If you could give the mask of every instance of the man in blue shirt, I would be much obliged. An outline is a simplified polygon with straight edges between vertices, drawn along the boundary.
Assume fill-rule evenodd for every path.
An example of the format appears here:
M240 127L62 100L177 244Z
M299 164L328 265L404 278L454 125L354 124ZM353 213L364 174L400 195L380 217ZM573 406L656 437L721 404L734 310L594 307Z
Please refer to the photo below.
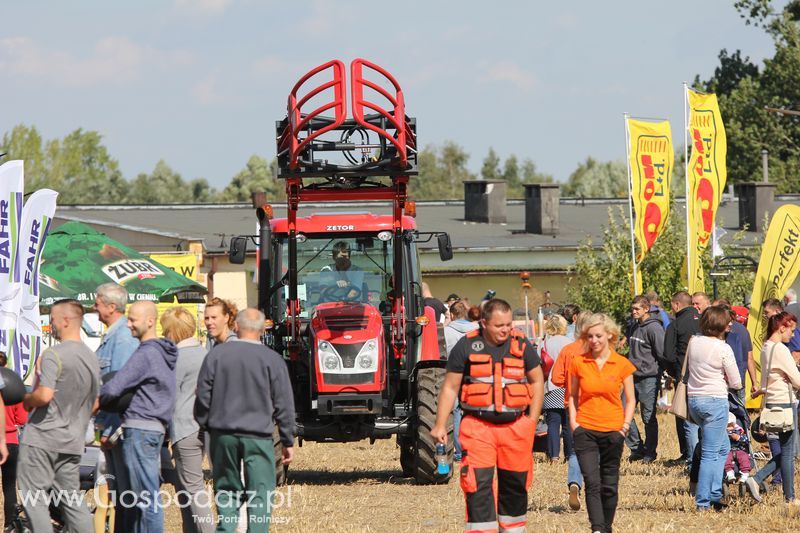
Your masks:
M723 307L730 312L732 319L730 331L726 335L726 343L732 348L739 372L742 384L745 384L745 373L749 374L752 385L758 383L755 371L755 366L752 351L752 341L749 333L746 327L737 321L735 313L732 309L730 303L727 299L721 298L714 301L714 305ZM746 390L744 387L737 392L743 403L746 397Z
M132 334L128 326L125 314L128 301L128 291L120 285L110 282L99 286L96 290L96 296L93 308L99 315L99 320L108 328L96 352L102 376L120 370L139 346L139 342ZM106 472L110 490L116 490L118 480L122 487L127 485L126 472L121 443L112 437L121 425L120 417L116 412L98 411L94 423L102 429L100 441L106 460Z

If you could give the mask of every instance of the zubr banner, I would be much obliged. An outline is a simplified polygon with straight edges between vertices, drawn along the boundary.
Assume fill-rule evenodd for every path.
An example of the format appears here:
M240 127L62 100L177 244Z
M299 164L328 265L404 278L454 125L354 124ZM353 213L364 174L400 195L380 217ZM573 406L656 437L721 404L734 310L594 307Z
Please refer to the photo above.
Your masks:
M689 251L688 289L690 293L705 290L702 257L711 240L718 207L725 187L727 174L726 165L727 142L723 123L720 114L716 94L705 94L688 90L687 95L690 113L689 120L689 141L691 148L691 155L687 169L688 193L687 204Z
M630 143L631 190L635 215L634 230L639 246L636 262L640 262L652 247L663 230L668 219L670 206L670 191L674 154L669 121L655 122L646 122L629 118L628 123Z
M19 311L17 302L20 290L20 267L17 257L19 237L20 221L22 213L24 181L24 174L23 161L15 160L3 164L0 168L0 330L9 330L15 328Z
M800 272L800 205L784 205L777 210L770 223L762 250L758 268L754 282L748 319L748 330L751 336L758 378L760 379L760 354L766 332L766 322L762 316L762 302L772 297L781 300ZM759 408L762 400L748 400L748 407ZM746 390L750 390L750 382Z
M58 193L49 189L42 189L33 193L24 205L20 235L18 258L20 264L22 289L19 294L18 301L18 307L20 311L17 328L18 342L22 345L24 336L41 336L41 324L39 312L39 274L40 260L56 207L56 200Z

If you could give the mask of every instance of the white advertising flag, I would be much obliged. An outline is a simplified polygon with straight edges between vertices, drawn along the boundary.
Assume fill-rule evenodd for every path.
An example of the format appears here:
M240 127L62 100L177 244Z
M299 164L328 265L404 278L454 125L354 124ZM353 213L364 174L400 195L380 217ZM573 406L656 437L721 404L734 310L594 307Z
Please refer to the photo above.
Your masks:
M20 267L17 256L24 184L24 170L23 161L16 160L7 162L0 167L0 330L7 330L15 328L19 311L18 302L20 288Z
M20 281L22 288L19 294L18 303L19 315L17 329L18 336L32 335L41 336L41 323L39 313L39 264L56 206L57 192L47 189L42 189L33 193L24 205L20 235L18 258L21 272Z

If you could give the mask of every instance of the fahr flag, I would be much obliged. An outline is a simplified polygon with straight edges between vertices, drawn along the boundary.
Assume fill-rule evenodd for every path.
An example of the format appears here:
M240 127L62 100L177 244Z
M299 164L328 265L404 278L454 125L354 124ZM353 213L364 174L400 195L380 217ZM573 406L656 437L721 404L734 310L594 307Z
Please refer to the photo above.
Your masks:
M17 257L20 223L22 214L24 179L23 161L16 160L7 162L0 167L0 330L10 330L16 327L19 309L17 300L20 289L20 267ZM0 346L6 346L0 338Z
M784 205L777 210L770 223L762 250L758 268L754 282L748 319L748 330L752 339L753 355L756 364L757 374L760 379L760 354L766 332L766 323L762 317L762 302L771 298L781 300L800 272L800 205ZM747 408L761 408L761 400L748 399ZM746 377L748 381L746 390L750 390L749 376Z
M634 229L639 248L636 260L639 263L652 247L663 230L668 219L670 206L670 191L674 154L669 121L650 122L628 119L630 146L630 167L632 199L635 213Z
M688 232L689 246L688 292L704 291L704 274L702 266L702 255L709 244L712 236L716 214L725 186L727 173L726 164L727 142L723 123L720 114L716 94L705 94L688 90L687 95L690 113L688 126L689 142L691 149L691 156L686 170L689 195L687 199Z
M39 264L56 206L57 192L47 189L40 189L32 194L25 203L20 230L20 241L18 255L18 260L20 264L22 289L18 296L19 317L17 330L18 340L27 335L41 336L41 321L39 313Z

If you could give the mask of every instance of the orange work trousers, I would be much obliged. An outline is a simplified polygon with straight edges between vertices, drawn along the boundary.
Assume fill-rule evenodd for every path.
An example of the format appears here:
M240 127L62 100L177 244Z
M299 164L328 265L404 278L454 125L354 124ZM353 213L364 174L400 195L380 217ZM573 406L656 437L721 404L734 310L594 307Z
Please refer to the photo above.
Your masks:
M523 415L511 423L495 424L468 414L461 421L459 438L463 452L460 474L460 480L466 503L466 531L471 533L488 532L523 533L527 520L527 491L532 481L533 473L532 451L536 425L530 417ZM494 490L495 467L497 471L497 495Z

